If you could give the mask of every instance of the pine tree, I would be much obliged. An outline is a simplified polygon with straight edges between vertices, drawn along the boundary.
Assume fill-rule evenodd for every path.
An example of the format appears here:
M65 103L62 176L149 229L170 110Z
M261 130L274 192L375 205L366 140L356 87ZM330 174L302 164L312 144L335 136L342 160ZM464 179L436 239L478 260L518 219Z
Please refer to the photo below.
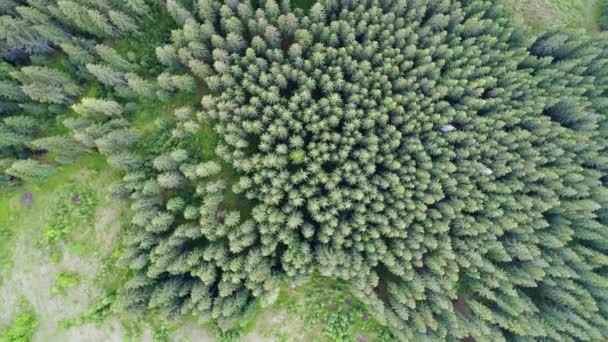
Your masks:
M125 71L130 71L134 69L134 65L129 62L121 56L112 48L102 44L99 44L95 46L96 53L102 58L104 62L106 62L108 66L114 69Z
M40 138L32 141L31 145L37 149L41 150L45 150L51 153L58 162L64 164L70 163L77 157L88 150L78 142L69 137L63 136L53 136L51 137Z
M45 67L33 66L27 66L11 73L12 77L20 82L22 91L33 100L45 103L52 103L59 104L71 102L73 97L80 93L80 88L65 74L57 70Z
M195 80L191 76L187 75L174 75L167 73L163 73L158 76L158 83L160 87L166 90L171 92L175 91L194 92L196 85Z
M86 64L86 69L92 74L103 84L110 86L119 86L126 85L127 81L124 74L109 67L103 65L97 64Z
M113 25L119 32L123 34L127 33L136 32L138 27L134 19L124 13L115 10L111 10L107 12L109 17Z
M28 181L34 182L38 182L43 180L50 176L54 172L54 167L49 165L43 164L38 161L34 159L26 159L13 162L9 168L5 170L6 173L12 176Z
M146 2L145 0L125 0L125 2L126 6L130 8L132 11L138 15L142 16L146 16L150 18L151 18L151 11L152 11L150 7Z
M144 79L136 74L132 73L126 73L125 76L127 80L128 87L134 92L138 95L145 98L150 98L154 96L155 85L150 81Z
M47 53L53 50L51 45L48 40L47 40L31 28L27 21L3 15L4 16L0 16L0 25L3 29L3 34L0 38L0 56L2 59L15 60L19 58L22 51L28 54L37 53Z
M274 289L282 279L316 272L346 280L383 320L402 333L405 340L546 340L599 341L606 338L606 224L605 174L608 169L606 123L607 61L606 42L561 32L548 32L528 41L512 28L489 1L320 1L307 12L290 9L289 1L197 1L191 14L179 0L167 2L168 10L181 27L171 32L171 44L155 49L158 61L168 67L153 81L145 78L158 73L157 64L147 64L141 76L133 72L138 67L99 40L134 33L141 16L154 17L159 8L143 1L129 0L124 3L64 0L53 3L30 1L31 8L3 2L1 56L12 63L27 61L27 67L0 67L0 169L17 178L39 181L54 168L28 157L30 148L45 149L62 163L91 147L107 157L109 164L124 171L126 177L114 187L118 196L131 199L133 231L127 252L135 278L123 289L125 306L138 309L157 308L171 316L204 311L226 328L250 307L254 298ZM28 54L49 52L58 46L74 64L81 65L103 84L98 93L109 98L84 98L72 107L76 115L64 121L73 136L42 137L51 113L60 113L81 93L78 84L66 72L39 66L40 58ZM203 98L199 114L186 107L139 131L128 119L138 106L159 96L168 101L175 92L194 92L204 83L212 92ZM124 106L115 98L128 98L136 103ZM63 70L78 70L78 66L62 65Z
M72 108L73 110L84 117L90 118L111 117L120 117L123 112L123 108L120 104L116 102L111 100L107 100L92 98L83 98L80 103L73 105Z
M180 24L184 24L187 20L193 18L190 12L184 8L182 4L177 0L167 0L167 10L176 22Z
M68 43L63 43L59 45L63 51L69 56L70 60L77 64L81 65L85 65L94 62L94 57L87 49L74 44Z

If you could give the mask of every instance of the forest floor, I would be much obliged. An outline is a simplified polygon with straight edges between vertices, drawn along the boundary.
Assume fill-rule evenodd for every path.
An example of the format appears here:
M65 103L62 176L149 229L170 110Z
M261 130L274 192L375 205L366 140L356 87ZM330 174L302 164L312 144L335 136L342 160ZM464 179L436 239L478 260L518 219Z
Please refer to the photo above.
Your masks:
M120 176L109 169L100 155L91 155L63 168L43 184L26 184L21 187L0 193L0 330L12 323L22 300L30 304L35 312L38 323L33 341L178 341L182 342L231 341L324 341L365 339L367 341L386 340L389 333L382 325L367 316L365 308L352 298L344 283L315 277L294 285L288 284L281 289L274 301L258 309L250 320L239 331L219 335L212 328L193 321L166 323L151 317L142 322L121 313L112 312L102 303L114 293L126 276L126 271L117 266L127 213L124 204L108 198L107 186ZM598 0L504 0L504 7L511 12L516 23L524 24L535 31L552 27L583 28L590 32L597 31L596 21ZM136 113L136 123L140 126L149 123L158 112L146 110ZM309 8L315 0L296 0L297 4ZM73 320L79 317L85 317L76 324L65 324L66 320Z

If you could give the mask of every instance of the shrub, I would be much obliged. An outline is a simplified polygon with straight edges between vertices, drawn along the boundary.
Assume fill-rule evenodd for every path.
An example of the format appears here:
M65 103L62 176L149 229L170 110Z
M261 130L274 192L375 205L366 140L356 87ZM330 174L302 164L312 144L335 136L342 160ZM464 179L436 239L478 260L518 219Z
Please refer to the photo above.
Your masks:
M70 288L77 286L80 282L80 278L79 274L74 272L68 271L62 271L56 274L56 285L51 288L51 294L65 295Z
M19 312L10 326L0 331L0 342L27 342L31 341L38 325L38 321L32 308L26 302L22 302L19 306Z

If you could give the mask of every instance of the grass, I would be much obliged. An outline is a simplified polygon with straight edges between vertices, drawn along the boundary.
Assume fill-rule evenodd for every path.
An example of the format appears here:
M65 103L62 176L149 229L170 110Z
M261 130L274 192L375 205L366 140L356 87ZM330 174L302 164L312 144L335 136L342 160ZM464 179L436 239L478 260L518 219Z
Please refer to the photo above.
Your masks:
M257 329L266 340L272 338L279 341L356 341L360 338L369 341L393 341L397 340L390 330L375 320L367 310L364 304L355 299L350 293L347 282L335 279L326 278L319 275L313 275L302 283L283 287L280 291L277 300L268 308L266 313L258 321Z
M78 273L70 271L62 271L56 274L56 285L51 288L51 293L58 295L65 296L68 290L76 286L80 283L81 279Z
M38 325L38 321L35 313L29 304L24 300L22 300L19 305L18 313L11 325L0 331L0 342L30 342L35 332Z
M513 20L516 25L521 24L525 25L536 32L548 29L555 28L585 29L588 32L596 32L598 28L597 20L599 8L599 2L604 0L505 0L497 2L502 4L505 9L513 15Z
M62 239L69 234L71 229L78 226L83 225L89 226L94 224L94 210L96 206L96 200L95 195L92 190L75 183L67 184L66 189L68 193L72 194L71 197L67 196L63 196L57 200L54 205L53 216L52 220L43 227L44 239L46 243L52 243Z
M31 235L32 241L49 243L70 237L70 231L79 223L91 225L95 205L90 197L95 195L92 191L105 194L105 190L116 173L112 172L105 175L103 179L95 179L87 177L87 182L83 181L79 175L84 169L96 175L108 170L105 161L99 154L92 154L80 158L72 164L60 166L58 171L43 183L25 182L21 187L9 189L0 194L0 274L7 274L12 264L12 255L15 242L19 234L26 232ZM72 202L72 197L78 189L86 189L82 193L81 200L78 204ZM26 206L21 203L22 197L29 193L33 197L31 206ZM87 246L88 251L94 251L96 246ZM91 186L88 189L85 184Z
M9 231L11 239L0 241L0 253L4 260L13 261L3 268L5 283L0 289L0 296L24 296L31 302L39 323L36 335L39 340L62 340L57 336L69 334L56 326L60 320L77 316L88 304L87 298L105 292L101 288L106 284L98 282L96 277L101 271L102 261L115 262L111 257L115 247L121 209L107 195L108 184L119 178L119 173L110 169L100 154L90 154L80 158L70 165L61 166L58 172L41 184L24 182L21 187L0 194L0 231ZM86 319L93 320L102 310L94 304ZM21 201L23 194L32 193L32 206L24 206ZM99 336L112 333L101 328L89 328ZM0 326L16 314L10 312L0 320ZM108 281L117 274L110 272L107 277ZM10 303L0 306L6 309ZM21 252L13 254L16 249Z
M0 197L0 286L2 283L2 275L11 268L12 262L11 258L16 235L13 226L10 224L11 220L9 205L9 199L12 192Z

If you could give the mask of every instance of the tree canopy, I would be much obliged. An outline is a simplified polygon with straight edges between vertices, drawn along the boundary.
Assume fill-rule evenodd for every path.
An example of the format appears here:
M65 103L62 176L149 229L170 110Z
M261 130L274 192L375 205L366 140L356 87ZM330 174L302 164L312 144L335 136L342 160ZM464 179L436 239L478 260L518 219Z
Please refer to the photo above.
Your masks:
M52 167L18 154L25 145L57 153L57 162L69 162L72 156L93 148L107 157L109 164L125 172L122 181L113 186L113 195L130 201L133 213L126 257L134 276L121 291L121 306L132 310L158 310L170 317L192 314L216 320L225 330L256 305L255 298L275 291L284 280L316 273L349 281L355 294L405 341L473 339L479 341L600 341L608 338L608 150L608 47L604 40L556 30L531 38L513 26L492 0L321 0L306 11L292 6L289 0L198 0L193 4L172 0L163 7L180 27L170 32L170 41L154 49L162 67L149 71L101 40L133 33L143 17L150 17L154 10L145 0L129 0L111 9L106 6L89 7L62 0L43 13L20 11L4 17L23 40L0 40L1 56L12 63L0 69L0 101L6 105L0 127L6 172L16 178L39 179L52 171ZM16 68L19 51L45 53L60 48L70 59L76 74L99 83L107 96L87 96L68 73L45 66L26 65ZM139 105L147 101L169 102L202 95L200 106L176 108L170 118L157 119L154 129L136 126ZM69 109L72 115L63 121L71 135L61 138L37 137L32 113L39 107ZM56 32L67 28L80 32L87 40L47 35L23 25L34 18ZM35 102L23 114L18 103Z

